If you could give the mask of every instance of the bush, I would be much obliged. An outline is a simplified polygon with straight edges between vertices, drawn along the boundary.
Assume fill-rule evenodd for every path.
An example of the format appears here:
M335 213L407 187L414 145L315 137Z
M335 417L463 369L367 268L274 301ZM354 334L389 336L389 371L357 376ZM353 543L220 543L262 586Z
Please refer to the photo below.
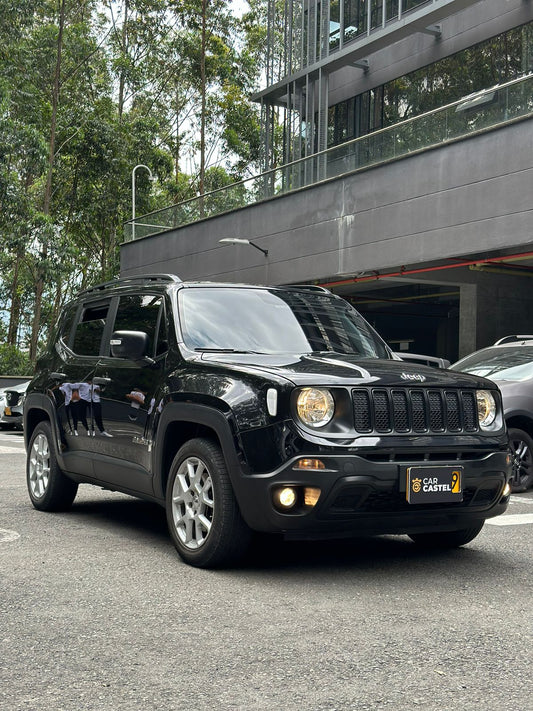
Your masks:
M29 358L28 353L22 351L15 346L4 344L0 346L0 374L5 375L31 375L33 372L33 366Z

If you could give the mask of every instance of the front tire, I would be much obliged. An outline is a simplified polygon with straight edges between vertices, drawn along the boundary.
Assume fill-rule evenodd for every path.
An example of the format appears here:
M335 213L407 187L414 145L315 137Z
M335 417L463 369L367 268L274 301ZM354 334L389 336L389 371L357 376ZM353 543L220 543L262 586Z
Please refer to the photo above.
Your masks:
M482 521L469 528L460 530L431 533L410 534L409 536L414 543L426 549L444 549L457 548L470 542L479 534L483 527L485 521Z
M176 549L184 561L196 567L221 567L237 562L247 550L251 539L251 533L241 516L233 491L222 452L219 446L210 440L198 438L189 441L179 450L172 463L166 491L166 510L168 527Z
M509 428L508 432L509 438L509 446L512 457L512 477L510 481L511 487L514 493L524 492L533 485L533 440L527 432L517 428Z
M63 511L69 509L77 493L78 485L64 474L59 467L55 453L51 428L48 422L41 422L36 426L29 443L27 458L27 486L31 502L36 509L44 511Z

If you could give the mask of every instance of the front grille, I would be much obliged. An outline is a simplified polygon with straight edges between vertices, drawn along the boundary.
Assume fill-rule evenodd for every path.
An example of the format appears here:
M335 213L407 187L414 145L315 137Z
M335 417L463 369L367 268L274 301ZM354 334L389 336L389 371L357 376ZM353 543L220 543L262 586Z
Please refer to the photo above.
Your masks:
M420 388L362 388L352 391L355 430L363 435L373 433L380 434L395 433L399 434L448 433L473 433L479 430L475 391Z
M19 404L19 400L22 398L21 394L15 391L6 391L5 396L6 400L6 404L11 407L15 407Z

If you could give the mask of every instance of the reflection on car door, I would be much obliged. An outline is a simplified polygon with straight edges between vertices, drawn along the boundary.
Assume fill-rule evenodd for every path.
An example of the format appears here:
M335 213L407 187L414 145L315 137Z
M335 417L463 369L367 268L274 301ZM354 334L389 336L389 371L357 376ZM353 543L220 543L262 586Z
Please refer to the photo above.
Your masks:
M163 299L160 295L132 294L120 297L113 330L141 331L149 336L149 351L144 362L139 362L111 357L109 352L101 358L92 383L96 407L99 411L96 436L99 442L99 452L105 467L105 479L123 488L146 493L152 493L151 463L152 439L152 425L160 402L165 359L168 348Z
M68 312L60 327L61 331L57 349L60 358L59 369L51 374L55 384L49 394L54 398L64 451L63 455L69 470L90 476L94 476L91 453L95 451L91 414L90 382L95 372L103 344L108 338L106 329L111 311L112 298L103 300L90 300L74 311Z

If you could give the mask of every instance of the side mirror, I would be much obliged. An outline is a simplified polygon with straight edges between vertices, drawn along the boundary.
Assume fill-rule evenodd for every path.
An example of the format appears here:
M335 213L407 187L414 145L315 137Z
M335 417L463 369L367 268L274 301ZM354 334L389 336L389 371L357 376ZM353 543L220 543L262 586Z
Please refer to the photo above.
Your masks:
M153 362L151 358L147 357L147 353L149 344L149 338L146 333L139 331L115 331L112 335L110 342L112 356L118 358L123 358L135 361Z

